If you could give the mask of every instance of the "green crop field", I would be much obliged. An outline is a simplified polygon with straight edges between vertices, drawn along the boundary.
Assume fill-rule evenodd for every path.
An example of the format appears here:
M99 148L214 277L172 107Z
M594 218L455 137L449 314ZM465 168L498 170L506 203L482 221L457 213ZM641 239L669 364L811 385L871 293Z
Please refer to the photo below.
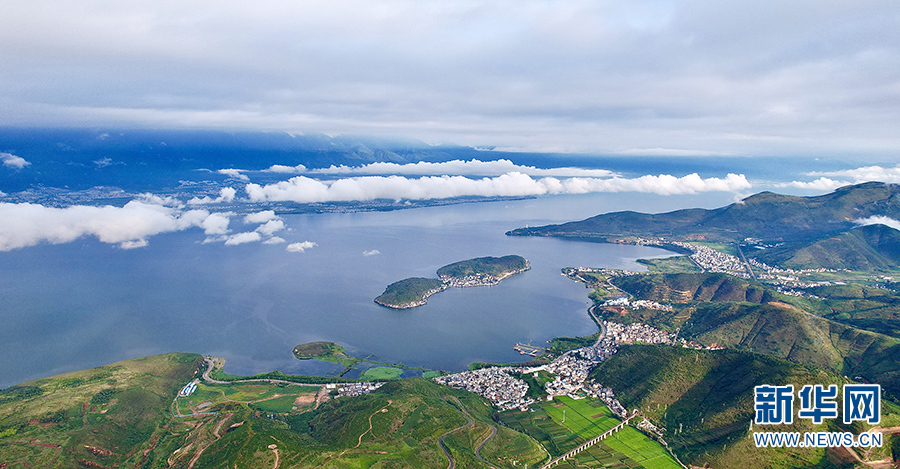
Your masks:
M638 462L644 467L648 469L677 469L682 466L678 465L660 444L650 439L639 431L631 427L625 427L621 431L617 432L605 440L604 443L615 450L624 454L634 461Z
M588 399L577 400L561 395L530 412L508 412L500 414L501 421L513 429L528 434L543 444L554 458L575 448L586 441L614 427L619 421L601 401ZM572 460L560 463L559 467L572 467L579 466L617 468L676 469L681 467L660 444L630 426L625 428L598 444L579 454Z
M612 412L600 401L584 399L577 400L564 396L557 396L551 405L545 405L544 410L559 424L586 440L594 437L614 427L620 421L612 417Z
M291 412L294 406L295 396L283 396L277 398L260 401L253 403L251 407L267 412L284 413Z

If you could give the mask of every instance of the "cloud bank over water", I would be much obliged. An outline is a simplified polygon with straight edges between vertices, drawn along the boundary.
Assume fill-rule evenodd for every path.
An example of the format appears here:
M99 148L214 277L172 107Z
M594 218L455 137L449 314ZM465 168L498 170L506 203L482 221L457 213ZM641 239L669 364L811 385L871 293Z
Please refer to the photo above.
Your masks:
M0 226L0 252L39 244L44 242L52 244L67 243L84 236L94 236L104 243L115 244L124 249L129 249L146 246L148 237L163 233L180 231L191 228L202 228L209 234L219 233L222 229L221 216L202 210L183 210L173 207L134 200L121 207L105 206L101 207L77 205L65 208L52 208L38 204L24 203L20 204L0 203L0 219L5 220Z
M546 169L529 166L518 165L507 159L502 159L491 161L484 161L473 159L468 161L456 160L435 163L429 162L422 162L403 164L384 162L371 163L363 166L353 167L343 165L320 169L312 169L307 172L321 174L352 174L375 175L456 175L479 176L498 176L514 172L531 176L554 177L578 176L583 177L610 177L615 175L612 171L601 169L588 169L572 167L563 167Z
M564 178L546 177L537 179L519 172L510 172L499 176L476 179L459 176L429 176L418 178L410 178L402 176L369 176L346 178L329 181L297 176L285 181L265 185L247 184L245 189L251 202L282 201L305 203L364 201L380 199L406 200L419 200L474 196L490 197L513 196L533 196L551 194L583 194L595 192L640 192L664 195L681 194L691 194L713 191L742 191L752 187L744 175L729 174L724 178L702 178L696 173L680 177L669 175L648 175L636 178L586 178L580 177Z

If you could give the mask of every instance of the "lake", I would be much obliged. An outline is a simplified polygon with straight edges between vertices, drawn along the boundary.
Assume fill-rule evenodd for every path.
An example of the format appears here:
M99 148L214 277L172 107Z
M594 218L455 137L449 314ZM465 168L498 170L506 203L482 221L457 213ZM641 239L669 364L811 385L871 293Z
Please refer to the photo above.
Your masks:
M465 369L472 361L509 362L526 359L511 348L519 341L542 345L551 337L593 334L597 329L585 312L590 303L584 286L562 277L559 270L570 265L644 270L634 259L672 255L667 251L647 247L612 245L547 238L506 237L504 232L517 227L580 219L604 212L627 209L659 211L688 206L714 207L730 202L732 194L670 197L628 194L595 194L435 207L385 212L283 216L288 230L278 234L289 242L312 241L318 245L302 253L285 252L284 245L204 243L199 229L152 237L147 248L124 250L87 238L63 245L46 245L0 253L0 357L0 387L61 372L101 365L128 358L173 351L195 352L226 357L226 371L240 375L276 370L294 373L330 373L334 365L294 359L290 351L299 343L321 340L336 341L357 356L374 356L387 361L450 371ZM518 254L530 260L532 270L508 278L497 286L447 290L431 297L425 306L408 310L391 310L372 302L391 282L412 276L435 277L438 267L467 258ZM230 228L235 232L253 228L234 216Z

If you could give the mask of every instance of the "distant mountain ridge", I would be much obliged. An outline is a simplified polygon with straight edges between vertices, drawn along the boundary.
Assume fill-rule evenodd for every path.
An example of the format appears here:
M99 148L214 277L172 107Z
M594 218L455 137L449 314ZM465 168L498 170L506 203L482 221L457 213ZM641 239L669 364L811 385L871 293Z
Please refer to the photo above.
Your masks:
M867 182L840 188L831 193L813 197L804 197L762 192L735 203L716 209L687 209L657 214L650 214L628 211L603 214L580 221L539 227L519 228L506 233L513 236L549 236L591 238L606 241L619 237L635 236L681 238L702 236L711 241L736 242L749 237L767 240L791 240L812 239L848 231L858 226L854 221L874 216L900 217L900 185L877 182Z

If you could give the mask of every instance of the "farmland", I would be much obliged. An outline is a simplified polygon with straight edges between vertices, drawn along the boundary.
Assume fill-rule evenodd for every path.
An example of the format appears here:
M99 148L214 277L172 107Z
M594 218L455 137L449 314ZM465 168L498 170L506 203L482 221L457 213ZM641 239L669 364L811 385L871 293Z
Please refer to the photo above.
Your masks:
M562 395L530 412L509 412L501 414L501 421L511 428L528 434L543 444L553 457L557 457L577 447L586 441L612 428L620 422L600 400L576 400ZM667 469L676 469L682 466L673 460L662 446L635 429L628 426L568 461L563 462L557 467L572 467L576 464L591 467Z

